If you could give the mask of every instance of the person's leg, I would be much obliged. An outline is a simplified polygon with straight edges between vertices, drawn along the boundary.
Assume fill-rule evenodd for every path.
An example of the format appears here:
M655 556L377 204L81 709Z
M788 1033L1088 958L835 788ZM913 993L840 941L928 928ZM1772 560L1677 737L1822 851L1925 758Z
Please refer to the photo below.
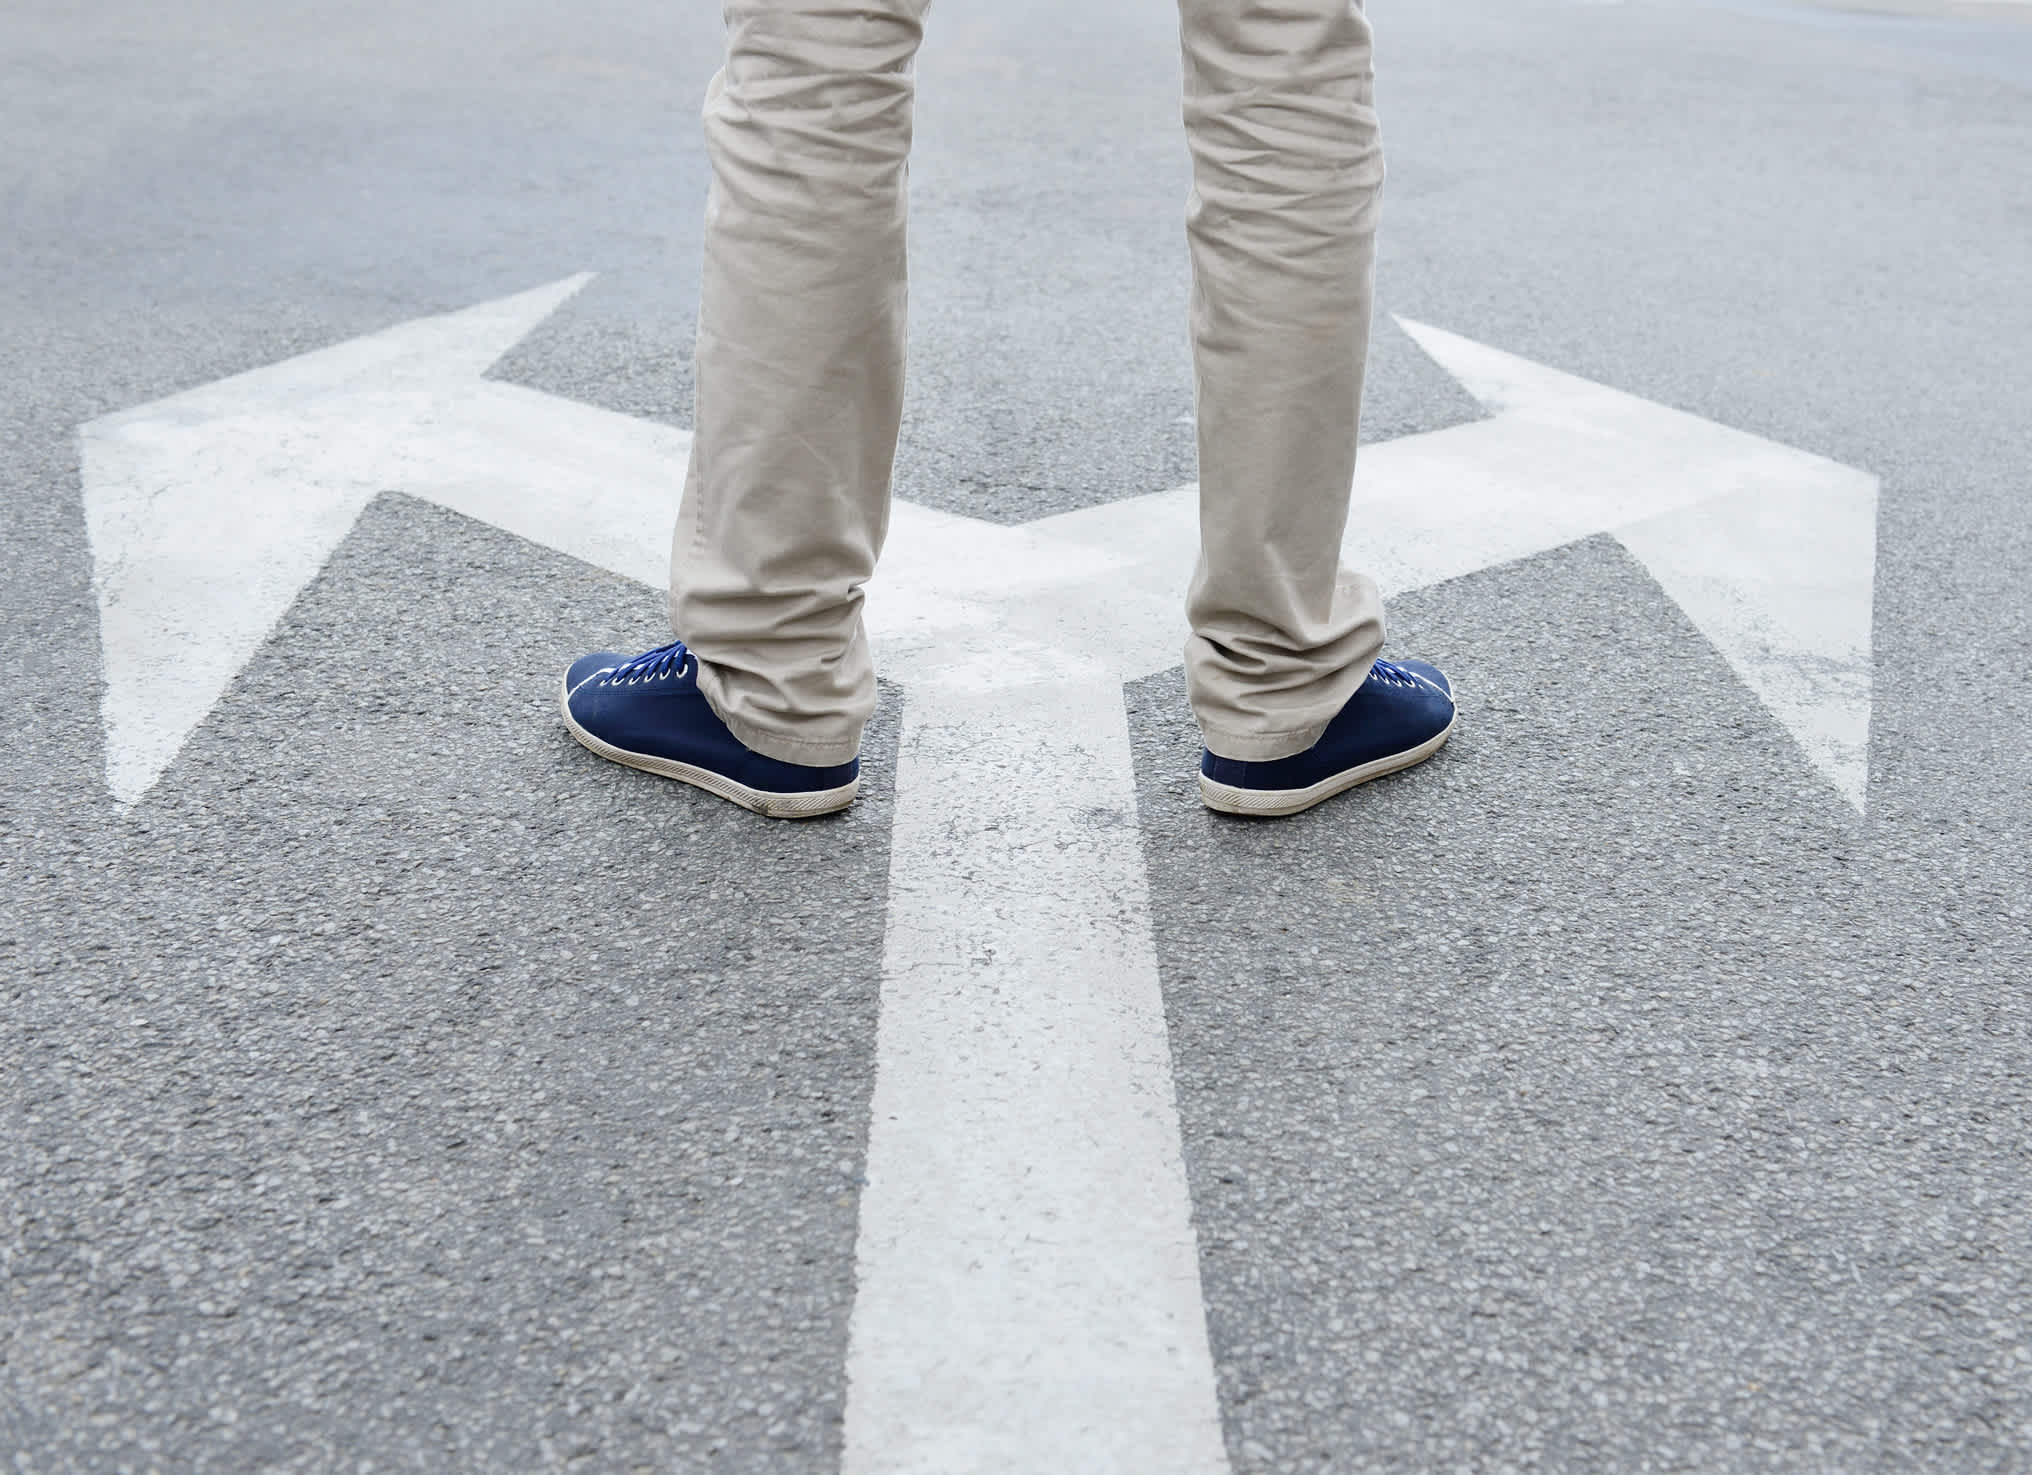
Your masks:
M1339 557L1351 490L1370 316L1376 215L1384 168L1373 101L1369 26L1356 0L1179 0L1185 65L1185 117L1194 170L1188 229L1193 269L1192 327L1196 368L1202 552L1188 599L1187 689L1210 753L1252 762L1285 758L1312 747L1367 677L1384 638L1380 598L1371 580L1341 571Z
M728 62L711 87L703 114L713 174L705 227L703 291L697 342L695 439L672 556L672 628L698 659L698 689L740 742L769 758L800 765L840 765L854 758L876 694L861 618L863 590L885 536L904 376L906 163L911 138L912 68L928 0L728 0Z

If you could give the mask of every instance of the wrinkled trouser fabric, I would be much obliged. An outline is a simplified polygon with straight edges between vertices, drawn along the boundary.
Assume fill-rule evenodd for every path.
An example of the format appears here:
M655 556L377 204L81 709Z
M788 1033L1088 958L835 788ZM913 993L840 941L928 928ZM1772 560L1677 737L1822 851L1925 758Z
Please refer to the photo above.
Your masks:
M696 430L672 559L672 627L697 652L705 696L743 743L776 760L826 766L854 758L876 694L861 593L883 545L904 381L906 168L911 136L912 66L929 0L728 0L728 61L709 91L703 114L712 169L696 362ZM1370 30L1355 0L1180 0L1192 190L1188 211L1203 549L1188 594L1185 663L1190 700L1209 749L1226 758L1267 761L1307 749L1364 678L1383 640L1381 604L1373 582L1340 569L1369 327L1376 210L1384 170L1372 97Z

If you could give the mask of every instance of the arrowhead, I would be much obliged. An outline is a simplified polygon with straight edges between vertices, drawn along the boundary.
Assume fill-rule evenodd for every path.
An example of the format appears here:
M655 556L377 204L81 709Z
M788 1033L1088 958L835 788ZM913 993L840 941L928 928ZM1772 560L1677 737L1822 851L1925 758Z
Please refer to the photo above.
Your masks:
M1853 468L1563 373L1425 325L1401 322L1408 334L1496 416L1477 428L1508 447L1500 498L1471 483L1428 476L1415 479L1433 518L1459 518L1470 504L1484 525L1524 523L1585 534L1608 530L1638 559L1794 738L1805 756L1860 813L1865 808L1871 697L1877 478Z
M1793 736L1807 757L1860 814L1866 807L1872 690L1872 633L1877 487L1874 479L1836 467L1845 474L1737 493L1619 529L1617 535Z
M148 790L265 636L348 533L363 506L390 483L391 457L399 463L406 410L398 415L362 413L398 401L413 406L418 391L475 379L589 278L583 275L462 311L415 321L90 422L80 430L85 516L94 561L106 679L103 703L108 784L117 802L130 805Z

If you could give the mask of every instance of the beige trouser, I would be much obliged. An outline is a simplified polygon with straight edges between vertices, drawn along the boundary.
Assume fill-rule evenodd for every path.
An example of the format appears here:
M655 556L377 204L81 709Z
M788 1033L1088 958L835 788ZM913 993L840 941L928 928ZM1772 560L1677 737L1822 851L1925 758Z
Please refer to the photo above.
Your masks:
M728 0L729 54L703 109L712 169L696 362L696 430L672 562L672 628L698 653L703 692L734 733L754 750L783 761L828 766L855 757L876 687L860 606L885 535L904 380L906 168L911 136L912 66L929 0ZM1195 180L1189 210L1202 550L1188 596L1187 686L1207 746L1218 755L1252 761L1286 756L1309 747L1363 679L1383 640L1377 589L1338 566L1354 465L1369 321L1376 207L1384 172L1372 99L1369 28L1356 0L1180 0L1187 132Z

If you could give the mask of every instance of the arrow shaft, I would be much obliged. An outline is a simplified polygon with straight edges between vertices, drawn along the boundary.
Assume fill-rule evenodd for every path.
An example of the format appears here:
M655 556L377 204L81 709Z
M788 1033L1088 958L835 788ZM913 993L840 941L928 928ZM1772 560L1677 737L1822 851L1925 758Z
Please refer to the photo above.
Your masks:
M1118 684L1090 681L977 691L925 683L908 694L899 761L875 1088L857 1257L859 1289L852 1325L844 1468L848 1475L1064 1475L1067 1471L1221 1475L1225 1470L1150 921L1126 718Z
M509 384L477 381L414 402L406 419L416 428L413 442L391 448L386 458L385 484L655 588L668 587L668 536L675 519L691 443L690 433Z

